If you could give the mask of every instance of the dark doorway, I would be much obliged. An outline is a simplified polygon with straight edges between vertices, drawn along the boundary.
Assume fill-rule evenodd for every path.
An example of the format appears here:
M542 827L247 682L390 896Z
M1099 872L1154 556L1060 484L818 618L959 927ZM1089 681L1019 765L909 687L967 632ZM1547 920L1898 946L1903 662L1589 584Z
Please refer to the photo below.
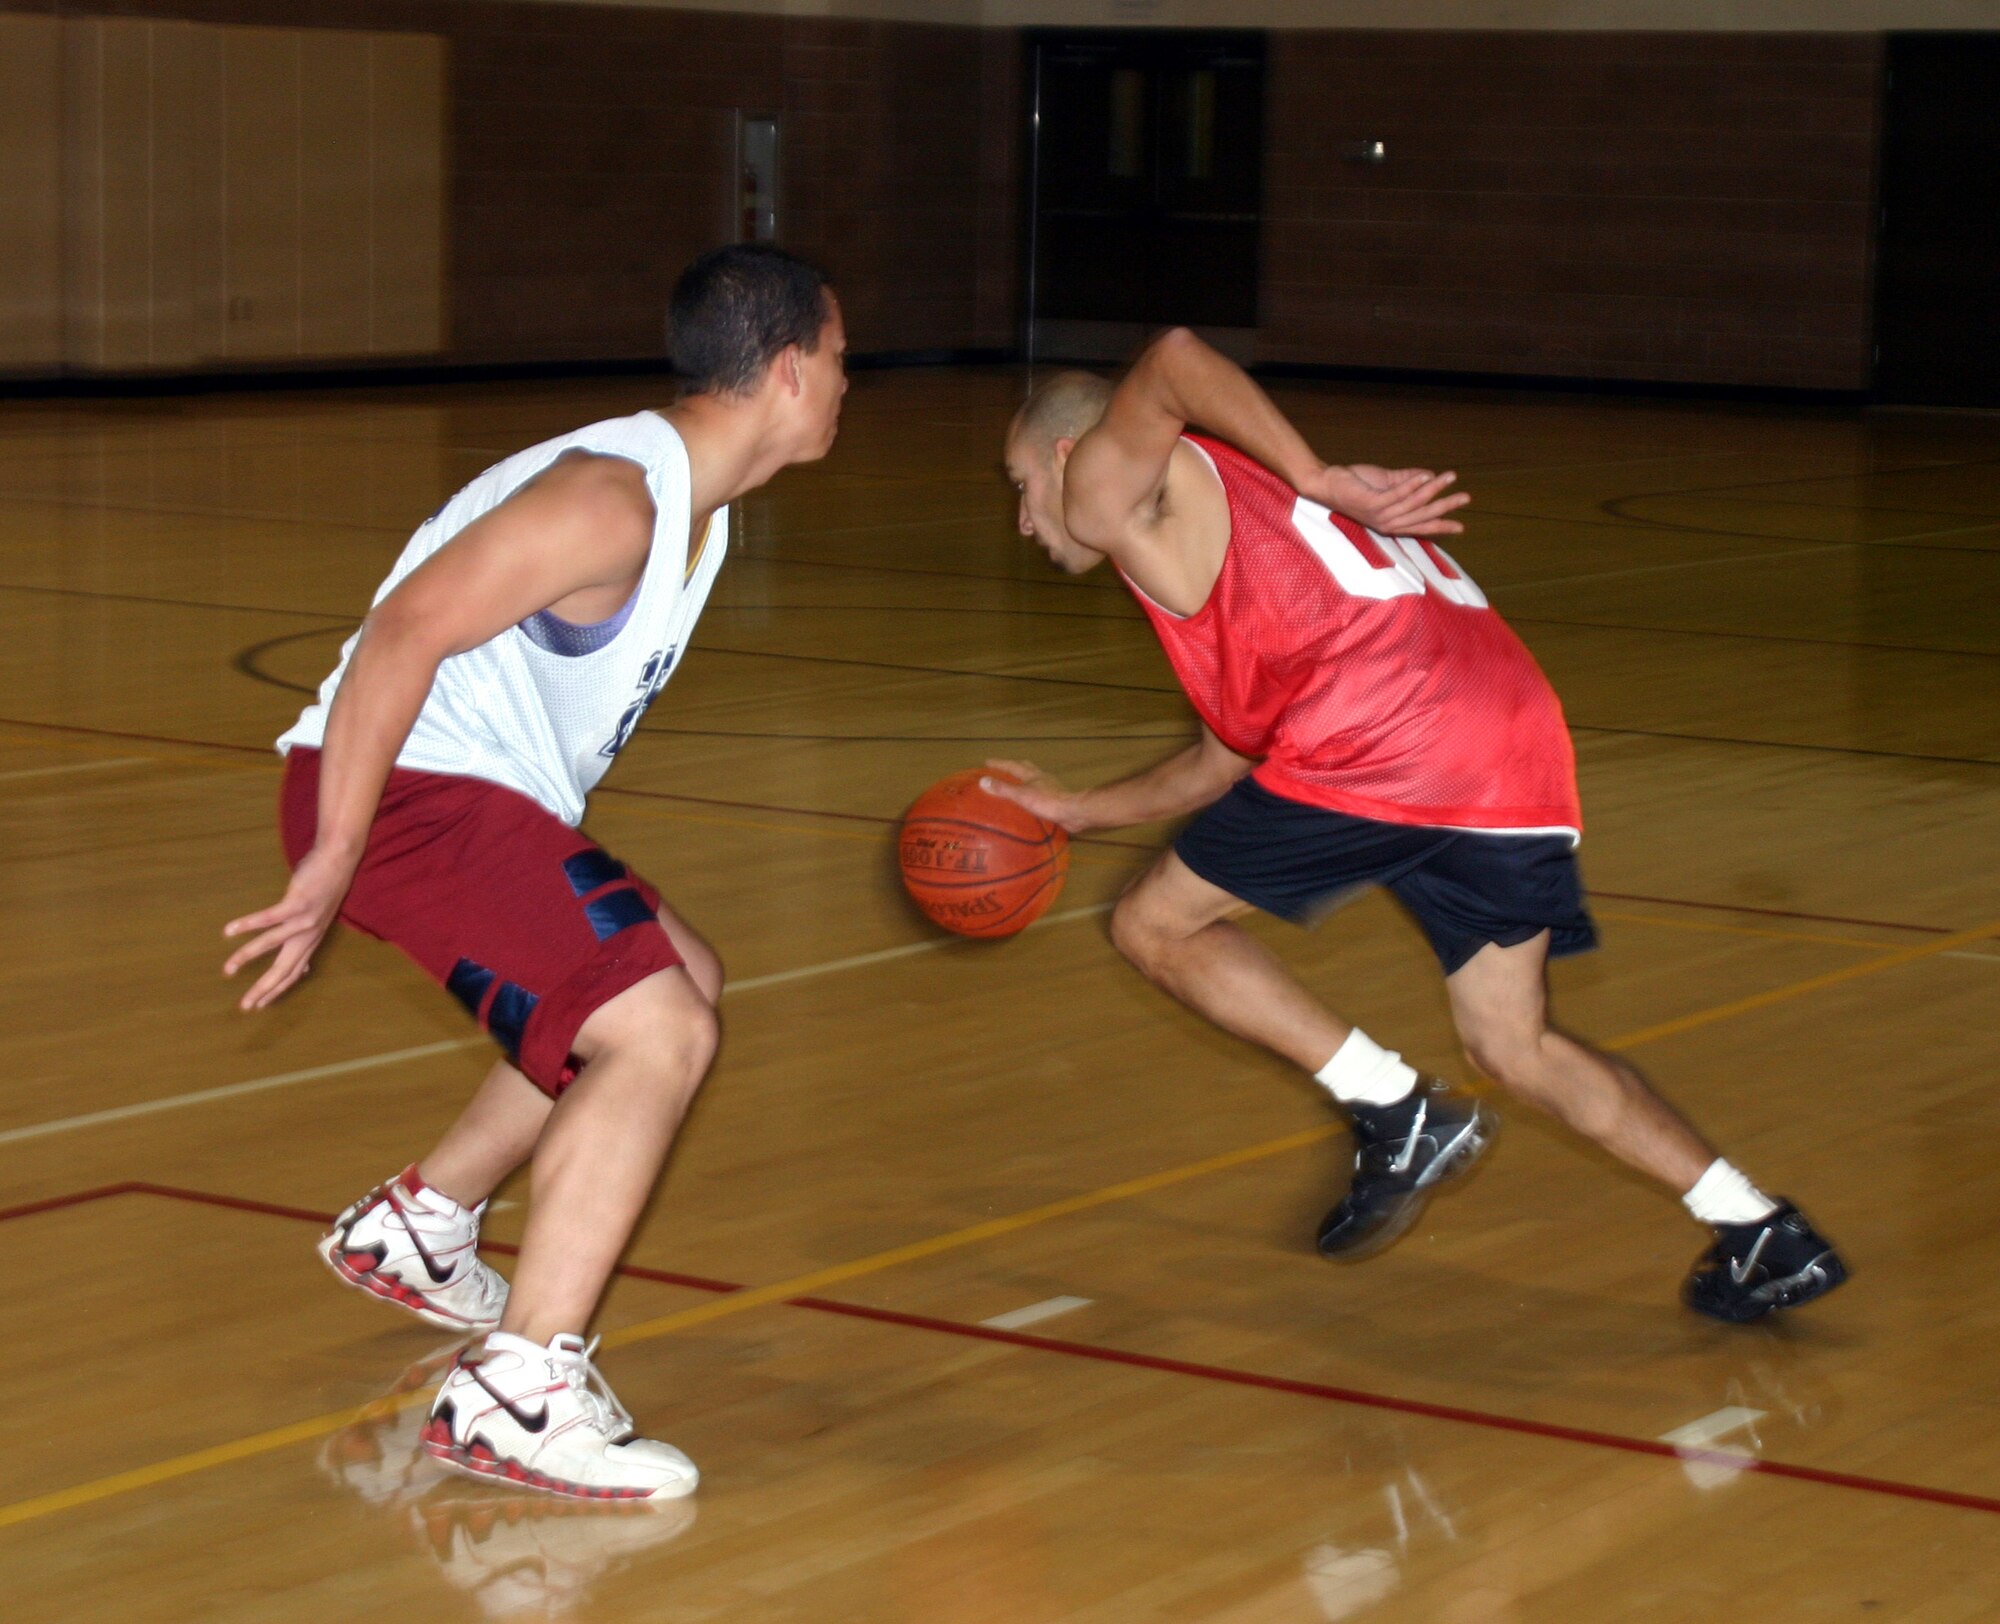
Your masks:
M1892 34L1888 40L1876 313L1876 393L1884 400L1915 404L2000 406L2000 34Z
M1032 349L1037 329L1074 336L1092 326L1113 334L1166 323L1249 331L1257 325L1263 153L1264 40L1260 32L1150 30L1034 32L1028 35L1031 144L1029 305Z

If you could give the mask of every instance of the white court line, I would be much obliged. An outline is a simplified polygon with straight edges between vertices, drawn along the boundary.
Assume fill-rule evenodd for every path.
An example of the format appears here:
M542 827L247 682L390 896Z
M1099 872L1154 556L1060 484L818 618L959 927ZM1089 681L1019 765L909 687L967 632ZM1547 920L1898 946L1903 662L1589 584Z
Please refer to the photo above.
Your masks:
M1003 1330L1017 1330L1089 1305L1093 1300L1074 1296L1061 1295L1012 1311L981 1320L979 1324L985 1327Z
M181 1094L0 1131L0 1146L229 1098L234 1098L334 1076L368 1070L489 1043L490 1039L483 1035L443 1041L282 1073L268 1077ZM743 980L725 986L723 996L872 965L935 950L960 938L931 939ZM1114 904L1106 902L1049 915L1031 928L1064 923L1109 911Z
M0 1132L2 1145L222 1099L232 1098L327 1077L384 1066L467 1047L490 1040L483 1037L449 1040L278 1074L272 1076L54 1120Z
M927 952L953 943L962 938L934 938L815 965L773 973L726 984L723 996L880 963ZM1107 902L1049 915L1030 928L1069 922L1110 911L1115 904Z
M1767 1412L1742 1406L1727 1406L1683 1426L1660 1435L1658 1440L1679 1448L1704 1448L1726 1434L1748 1427L1764 1417Z
M0 773L0 782L6 782L65 774L93 771L148 762L149 756L105 759Z
M1675 1447L1682 1454L1681 1469L1694 1486L1705 1491L1735 1480L1739 1473L1755 1462L1762 1445L1753 1428L1768 1412L1741 1406L1727 1406L1683 1426L1659 1435L1659 1440ZM1716 1440L1736 1431L1749 1431L1751 1450L1718 1450L1713 1447Z
M1944 958L1967 960L1976 960L1988 962L2000 962L2000 954L1989 953L1972 950L1946 951L1938 956Z

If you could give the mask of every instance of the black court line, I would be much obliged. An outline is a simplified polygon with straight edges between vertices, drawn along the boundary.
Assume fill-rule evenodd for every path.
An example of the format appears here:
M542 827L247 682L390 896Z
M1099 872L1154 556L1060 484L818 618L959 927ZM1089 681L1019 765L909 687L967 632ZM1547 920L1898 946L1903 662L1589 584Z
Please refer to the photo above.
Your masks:
M1753 632L1507 614L1503 617L1511 625L1543 625L1642 632L1678 636L1793 643L1832 648L1849 648L1980 658L2000 658L2000 651ZM1144 616L1041 608L905 604L797 604L711 601L703 613L863 613L996 616L1096 620L1146 627ZM361 623L349 612L323 611L0 582L1 591L322 620L352 627ZM1140 691L1175 692L1179 689L941 668L882 664L884 669L935 670L945 674L988 676L1020 681L1063 682ZM762 655L774 659L815 660L858 665L876 663L788 652L732 649L697 642L693 648L703 652Z
M134 603L150 605L337 621L347 625L358 625L359 621L349 612L338 613L176 598L88 589L0 583L0 591Z
M74 511L139 514L210 519L249 524L297 524L370 533L408 536L414 527L265 511L139 504L88 500L73 496L31 496L0 493L0 502L42 506Z
M729 812L767 812L788 818L820 818L885 827L902 822L902 815L883 812L837 812L823 806L779 806L767 800L727 800L721 796L692 796L671 790L642 790L621 784L599 784L592 794L637 800L671 800L687 806L717 806ZM1959 927L1948 924L1911 924L1906 920L1866 920L1847 914L1807 914L1791 908L1763 908L1749 902L1695 902L1686 898L1591 888L1590 894L1619 902L1657 902L1671 908L1699 908L1720 914L1746 914L1779 920L1809 920L1815 924L1858 924L1882 930L1920 930L1945 937ZM245 764L280 770L285 759L265 744L225 744L204 738L177 738L172 734L143 734L110 728L89 728L78 722L29 722L17 716L0 716L0 726L155 744L172 744L193 750L218 750L253 759ZM1119 840L1098 834L1075 834L1069 838L1079 846L1117 846L1129 852L1160 853L1160 844L1146 840Z
M1569 721L1571 733L1584 732L1608 735L1642 737L1743 747L1810 752L1871 758L1893 759L1990 768L2000 767L2000 759L1958 756L1909 751L1715 735L1599 725Z
M989 733L959 736L908 734L839 734L703 728L643 722L635 731L635 738L680 736L774 740L782 742L956 744L1047 742L1091 742L1116 743L1188 739L1188 733L1059 734L1055 733L1015 734ZM1598 725L1571 721L1571 733L1585 732L1820 753L2000 768L2000 760L1892 750ZM325 635L333 628L316 628L264 640L240 650L232 659L233 668L254 680L295 694L315 695L317 687L291 681L264 670L260 662L268 651L293 642ZM962 673L939 668L940 674L992 677L994 673Z
M1641 623L1611 622L1508 614L1504 617L1509 625L1536 625L1613 630L1661 635L1798 644L1807 646L1978 658L2000 658L2000 649L1975 649L1800 636L1790 634L1663 626Z

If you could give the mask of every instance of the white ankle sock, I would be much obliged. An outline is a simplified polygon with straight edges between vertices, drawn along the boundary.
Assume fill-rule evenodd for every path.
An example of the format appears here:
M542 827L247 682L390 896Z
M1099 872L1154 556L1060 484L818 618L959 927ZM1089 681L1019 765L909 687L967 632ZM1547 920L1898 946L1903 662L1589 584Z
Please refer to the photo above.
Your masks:
M1385 1106L1406 1098L1418 1080L1418 1073L1402 1061L1397 1052L1384 1050L1359 1029L1355 1027L1329 1061L1314 1075L1339 1103Z
M1710 1225L1751 1223L1767 1217L1779 1204L1755 1186L1726 1159L1717 1158L1682 1199L1687 1209L1697 1220Z

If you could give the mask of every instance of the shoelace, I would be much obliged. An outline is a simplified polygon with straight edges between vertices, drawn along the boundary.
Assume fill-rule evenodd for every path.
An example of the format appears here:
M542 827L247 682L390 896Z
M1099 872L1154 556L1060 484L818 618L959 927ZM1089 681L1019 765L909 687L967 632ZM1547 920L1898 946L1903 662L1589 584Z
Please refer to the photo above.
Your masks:
M562 1376L592 1419L611 1441L618 1442L630 1437L636 1431L633 1419L617 1399L594 1364L594 1356L602 1337L594 1337L577 1352L559 1360Z

